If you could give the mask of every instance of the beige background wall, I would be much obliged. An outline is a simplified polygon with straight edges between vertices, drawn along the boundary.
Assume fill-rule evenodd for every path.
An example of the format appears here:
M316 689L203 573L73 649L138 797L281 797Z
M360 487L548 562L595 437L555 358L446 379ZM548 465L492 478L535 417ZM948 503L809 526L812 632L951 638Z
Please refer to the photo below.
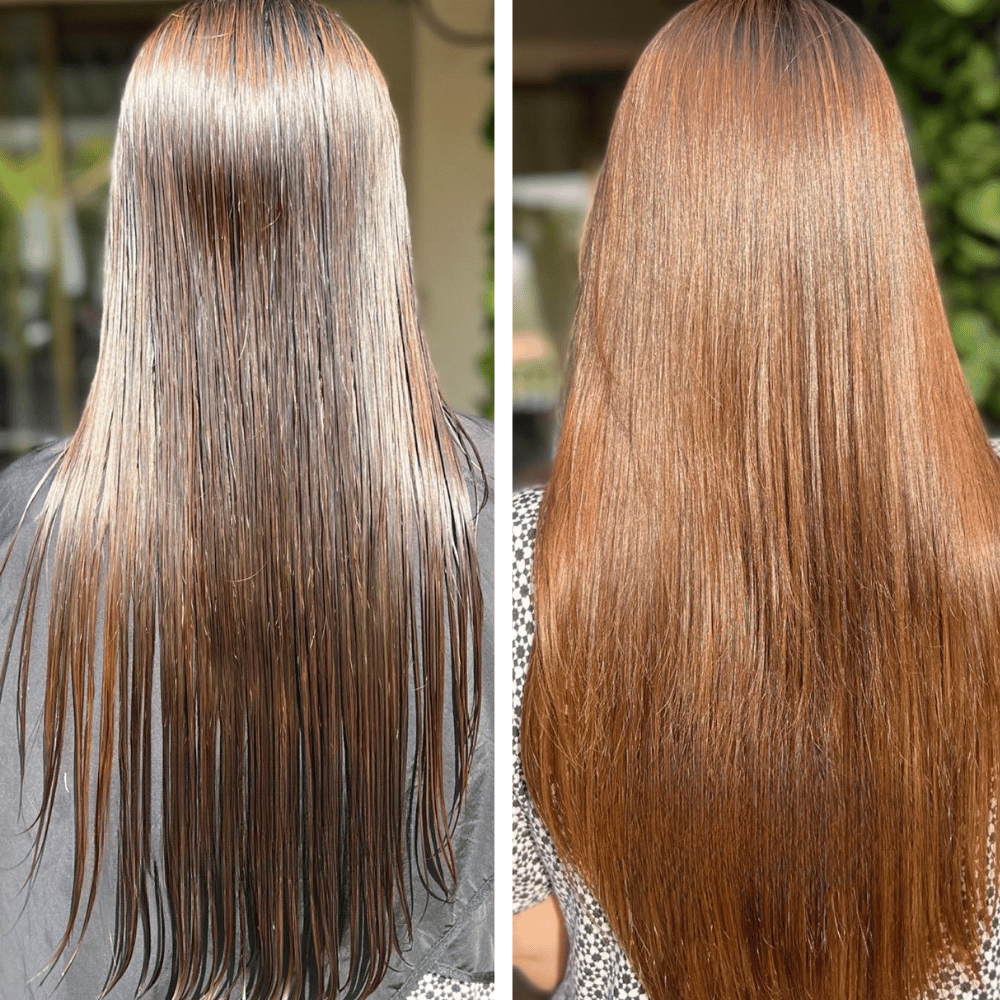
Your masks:
M424 327L446 396L455 407L467 412L478 410L487 392L476 362L486 346L483 299L487 246L482 232L493 194L493 156L480 140L481 126L492 96L493 82L486 69L493 50L487 47L456 47L435 36L419 19L415 25L413 136L414 152L410 176L410 197L414 220L416 269ZM453 27L480 33L493 27L493 8L491 0L434 0L435 9Z
M493 194L493 157L480 138L481 126L490 103L494 83L486 68L493 52L490 46L457 46L433 34L411 5L389 0L338 0L330 4L361 36L383 70L400 121L404 165L414 236L415 266L423 325L447 400L464 412L477 412L488 392L478 370L478 359L487 346L483 301L487 245L482 231ZM434 9L451 28L480 35L493 27L493 0L433 0Z

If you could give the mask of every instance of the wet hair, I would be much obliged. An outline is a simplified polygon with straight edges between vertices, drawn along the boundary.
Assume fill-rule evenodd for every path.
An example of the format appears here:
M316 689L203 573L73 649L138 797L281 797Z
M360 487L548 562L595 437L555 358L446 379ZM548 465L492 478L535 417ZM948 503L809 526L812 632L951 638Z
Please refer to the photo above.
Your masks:
M141 955L143 988L165 980L172 999L224 997L238 986L251 998L363 996L375 987L421 915L410 912L414 878L445 894L456 878L451 836L468 775L479 715L482 604L474 547L475 451L441 396L418 322L397 124L381 74L360 40L342 21L313 0L195 0L170 15L141 47L127 82L112 160L100 360L80 424L54 468L28 562L6 659L17 673L22 748L26 685L44 682L44 788L35 840L35 864L44 848L65 753L75 802L75 865L71 907L59 955L87 931L101 874L112 861L117 887L108 987ZM162 717L162 760L154 758L153 703ZM162 812L162 843L150 827ZM44 679L37 652L47 645Z

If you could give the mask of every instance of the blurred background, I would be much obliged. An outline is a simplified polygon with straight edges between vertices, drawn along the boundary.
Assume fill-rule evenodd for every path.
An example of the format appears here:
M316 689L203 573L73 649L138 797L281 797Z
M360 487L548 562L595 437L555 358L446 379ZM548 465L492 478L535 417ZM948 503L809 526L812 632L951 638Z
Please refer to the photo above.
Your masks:
M121 93L134 53L153 27L179 4L158 2L7 4L0 1L0 466L50 438L73 431L97 360L102 294L102 263L109 162ZM341 0L327 4L360 34L385 75L400 124L422 321L447 399L458 409L470 413L488 411L492 404L492 29L493 0Z
M514 0L513 75L513 317L514 488L544 483L553 453L562 372L575 301L579 239L616 106L631 67L651 36L685 3L663 0ZM835 4L864 27L888 68L908 124L935 255L956 345L970 386L991 433L1000 431L1000 0L846 0Z

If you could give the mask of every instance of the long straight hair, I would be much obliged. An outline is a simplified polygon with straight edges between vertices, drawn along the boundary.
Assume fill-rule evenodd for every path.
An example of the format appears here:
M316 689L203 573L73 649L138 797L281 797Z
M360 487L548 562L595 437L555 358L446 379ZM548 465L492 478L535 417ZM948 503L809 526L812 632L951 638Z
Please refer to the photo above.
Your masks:
M670 21L641 55L618 109L584 240L571 378L555 468L541 503L533 569L537 627L523 705L522 752L529 790L561 853L596 898L653 1000L783 997L898 1000L927 986L949 961L965 966L973 978L993 905L991 803L995 802L1000 718L1000 473L960 370L936 281L905 131L889 80L862 31L824 0L700 0Z
M252 998L359 996L372 990L412 928L411 898L416 878L436 894L449 892L456 874L451 835L468 774L479 713L482 604L475 554L473 448L442 399L418 324L397 124L381 74L356 34L314 0L196 0L169 16L141 48L126 85L112 163L101 356L81 422L55 468L40 516L5 662L17 663L22 742L37 609L48 600L43 747L44 782L34 860L43 852L64 752L72 756L76 860L71 906L59 954L86 930L109 858L118 882L108 988L141 952L141 986L165 980L174 999L222 997L238 985ZM162 714L162 761L150 726L154 697ZM150 831L162 816L162 844ZM348 941L350 964L337 960Z

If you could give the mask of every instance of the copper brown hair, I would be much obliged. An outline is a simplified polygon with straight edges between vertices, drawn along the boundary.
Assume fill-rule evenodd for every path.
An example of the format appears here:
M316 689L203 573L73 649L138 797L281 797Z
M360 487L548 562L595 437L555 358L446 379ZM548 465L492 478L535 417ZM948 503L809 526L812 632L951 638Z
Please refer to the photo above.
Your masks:
M16 673L23 754L27 685L45 684L44 792L37 820L35 862L43 852L62 766L68 766L75 801L76 859L71 906L59 953L84 940L102 872L117 878L117 910L109 953L108 989L138 960L142 987L163 981L172 1000L239 995L252 998L362 996L374 989L420 916L410 906L415 879L443 895L456 878L452 836L476 738L479 708L482 612L473 521L483 475L470 443L441 396L418 323L397 124L384 81L362 41L335 16L313 0L196 0L170 15L141 48L126 85L112 162L100 361L79 427L56 463L37 527L5 660ZM162 760L153 758L153 701L162 717ZM162 837L150 824L162 812Z
M824 0L700 0L672 19L642 54L620 102L584 239L571 375L555 467L541 503L534 561L535 636L523 707L522 752L529 791L561 854L595 896L652 1000L786 998L899 1000L929 986L944 964L959 962L974 978L996 891L991 821L1000 751L1000 470L963 379L936 280L903 122L884 67L858 27Z

